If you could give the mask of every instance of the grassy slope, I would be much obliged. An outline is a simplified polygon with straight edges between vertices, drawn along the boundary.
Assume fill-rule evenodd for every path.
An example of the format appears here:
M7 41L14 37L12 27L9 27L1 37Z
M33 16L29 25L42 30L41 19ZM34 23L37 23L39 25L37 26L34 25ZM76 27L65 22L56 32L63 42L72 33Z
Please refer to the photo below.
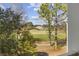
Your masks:
M43 30L39 31L41 30L31 30L30 32L32 33L33 37L39 40L46 41L48 40L48 33L45 31L41 31ZM66 34L64 33L59 32L58 35L59 40L60 39L64 39L66 36ZM52 36L52 41L54 38L52 34Z

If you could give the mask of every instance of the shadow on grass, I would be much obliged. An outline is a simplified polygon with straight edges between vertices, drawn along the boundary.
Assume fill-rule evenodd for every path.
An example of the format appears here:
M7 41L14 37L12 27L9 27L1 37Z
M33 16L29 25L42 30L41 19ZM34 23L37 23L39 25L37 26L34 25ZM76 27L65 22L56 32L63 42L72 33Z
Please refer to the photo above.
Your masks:
M36 56L48 56L48 53L44 52L36 52Z

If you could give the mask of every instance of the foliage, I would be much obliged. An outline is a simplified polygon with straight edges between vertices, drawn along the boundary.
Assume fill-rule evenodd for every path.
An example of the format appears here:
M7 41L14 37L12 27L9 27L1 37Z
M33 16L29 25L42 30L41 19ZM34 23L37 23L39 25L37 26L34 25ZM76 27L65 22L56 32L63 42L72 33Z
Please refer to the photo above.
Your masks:
M34 29L33 24L32 22L27 22L26 26L27 24L27 29L30 30L31 30L33 27Z
M2 13L0 15L0 31L7 34L11 34L12 31L19 28L20 24L21 15L23 14L17 14L13 12L15 11L11 11L11 8L7 8L6 10L0 10Z
M17 32L13 33L10 37L11 38L14 40L18 41L17 42L17 46L16 51L17 55L34 55L35 50L35 46L34 41L32 35L28 32L30 31L22 30L18 30L20 31L19 34ZM13 39L13 38L14 38L15 39Z
M16 40L8 38L5 37L5 34L0 34L0 50L3 55L12 55L16 53L16 50L17 44Z
M1 52L5 55L10 55L14 52L16 51L16 45L17 47L16 43L17 44L15 40L9 38L11 34L12 34L14 30L18 29L20 25L20 20L21 14L15 14L12 10L11 12L11 8L8 8L5 10L1 8L0 9L0 44L1 42L0 47Z
M40 9L38 11L39 14L41 18L42 18L48 22L48 30L49 36L48 36L50 41L50 45L51 45L51 41L52 37L51 39L52 34L51 36L52 32L51 28L53 19L54 16L56 18L54 24L55 22L56 26L54 26L55 30L55 40L57 43L57 30L58 32L57 27L57 22L58 24L57 17L60 15L57 15L57 13L60 9L61 10L64 12L62 15L66 13L67 11L67 4L57 3L55 3L52 7L52 4L47 3L43 3L42 5L41 3Z
M43 3L42 5L41 3L40 10L39 8L38 13L41 15L39 16L45 19L46 21L47 19L48 27L49 37L48 35L50 42L50 46L51 44L51 22L52 24L51 15L51 11L49 9L49 4L45 3Z
M32 35L28 32L30 31L26 31L25 26L21 26L24 24L21 24L22 19L21 21L22 17L22 13L17 14L17 13L14 12L16 11L12 11L11 8L8 8L5 10L1 8L0 9L0 53L4 55L33 55L34 54L35 46L34 44L35 40L34 42Z

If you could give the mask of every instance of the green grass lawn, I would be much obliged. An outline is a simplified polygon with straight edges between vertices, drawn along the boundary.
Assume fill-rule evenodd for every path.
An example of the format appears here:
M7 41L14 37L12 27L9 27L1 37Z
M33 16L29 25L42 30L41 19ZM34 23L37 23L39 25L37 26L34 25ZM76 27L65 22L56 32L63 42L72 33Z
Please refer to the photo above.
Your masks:
M33 34L33 37L39 40L43 41L47 41L48 39L48 35L46 34Z
M63 39L66 38L66 34L64 33L59 33L58 36L59 39Z
M45 34L45 31L41 31L40 33L39 29L37 32L37 30L35 31L36 30L32 31L31 32L34 38L38 40L45 41L49 40L48 37L48 33L46 32ZM58 33L58 39L63 39L67 36L66 35L65 33L60 33L62 32ZM54 40L54 36L52 34L52 40ZM34 34L34 32L35 32L35 33Z

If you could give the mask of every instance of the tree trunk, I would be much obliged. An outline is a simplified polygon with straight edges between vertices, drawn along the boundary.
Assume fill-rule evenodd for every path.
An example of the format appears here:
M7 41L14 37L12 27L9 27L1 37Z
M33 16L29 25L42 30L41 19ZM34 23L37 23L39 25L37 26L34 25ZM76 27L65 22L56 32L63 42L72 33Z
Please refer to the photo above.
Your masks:
M52 21L48 20L48 33L49 31L48 35L50 43L51 46L51 22Z
M55 23L55 39L56 45L55 43L56 47L58 46L57 43L58 42L57 38L58 40L57 35L57 25L58 21L57 23L57 18L56 16Z

